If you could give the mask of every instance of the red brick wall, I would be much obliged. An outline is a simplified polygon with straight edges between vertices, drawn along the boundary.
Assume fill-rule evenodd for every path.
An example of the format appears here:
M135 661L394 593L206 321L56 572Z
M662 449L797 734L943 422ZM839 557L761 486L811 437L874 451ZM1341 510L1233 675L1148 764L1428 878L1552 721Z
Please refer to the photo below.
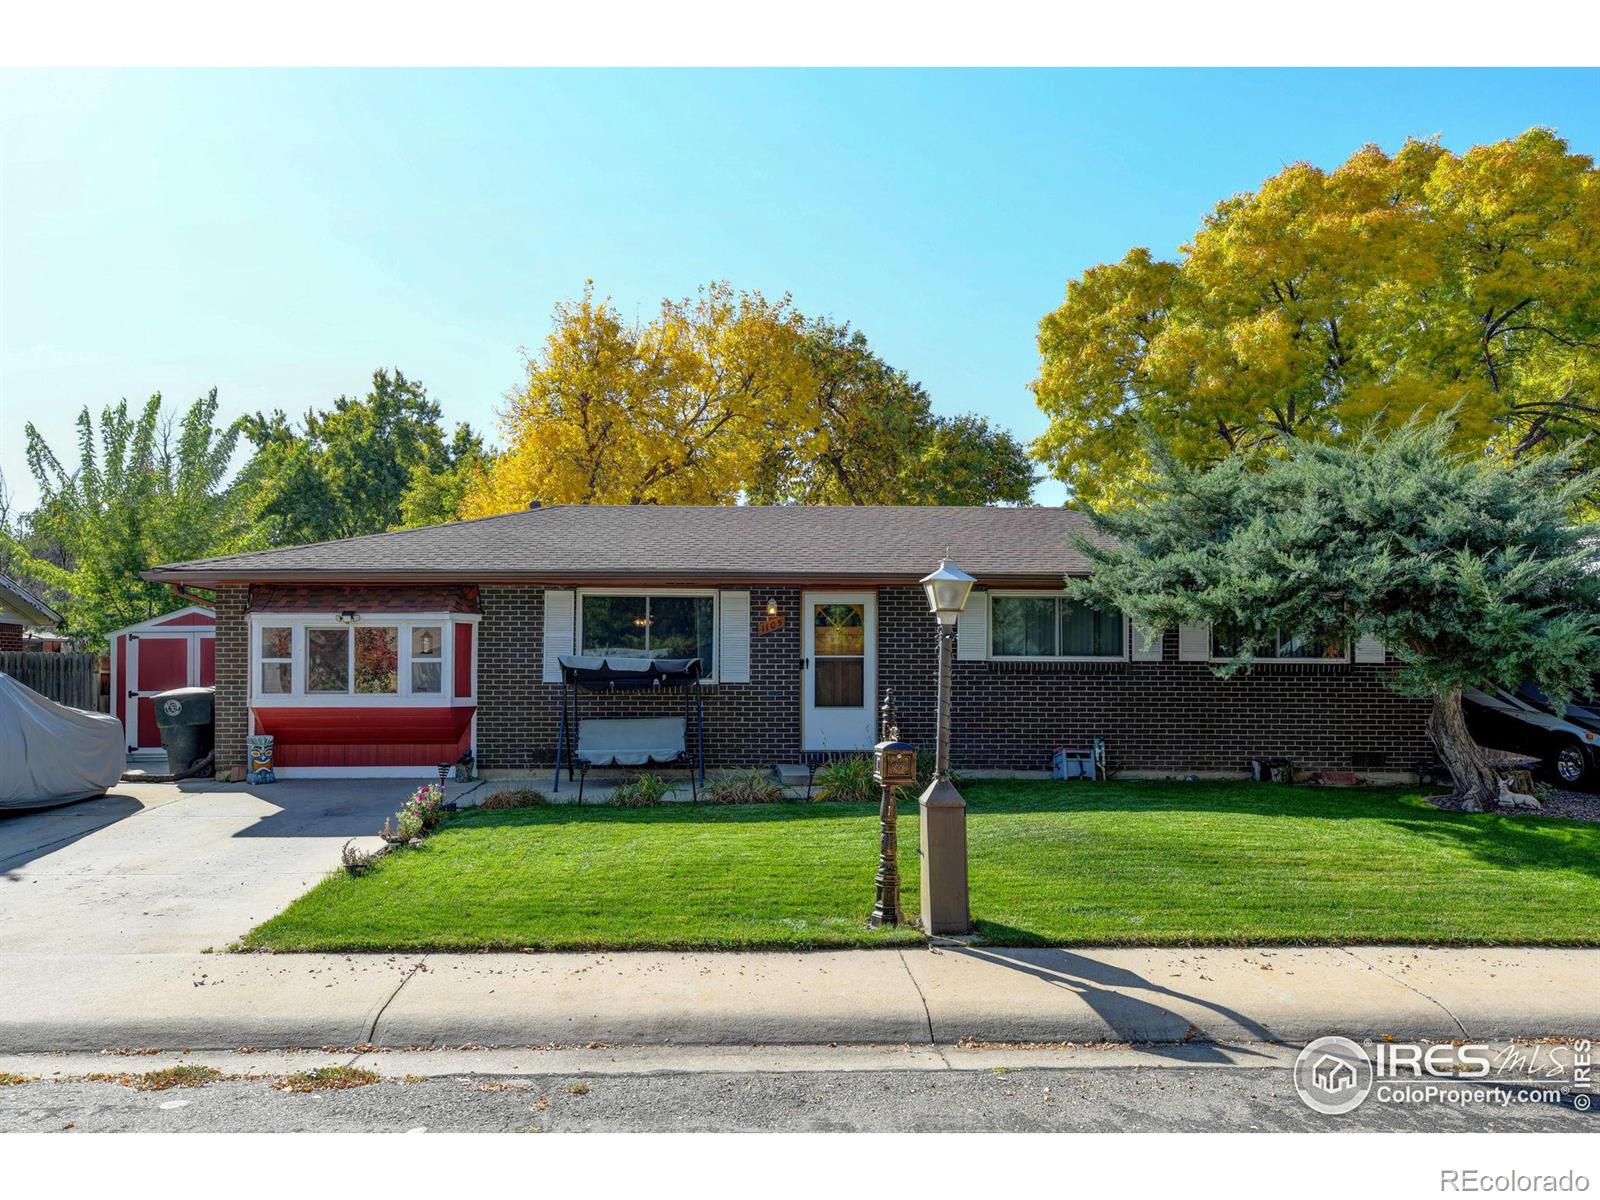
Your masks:
M249 731L248 697L249 649L248 621L249 589L247 585L221 585L216 589L215 662L215 758L218 775L225 774L232 768L244 769L247 763L246 737Z
M22 652L25 648L23 634L23 626L16 624L0 624L0 652Z

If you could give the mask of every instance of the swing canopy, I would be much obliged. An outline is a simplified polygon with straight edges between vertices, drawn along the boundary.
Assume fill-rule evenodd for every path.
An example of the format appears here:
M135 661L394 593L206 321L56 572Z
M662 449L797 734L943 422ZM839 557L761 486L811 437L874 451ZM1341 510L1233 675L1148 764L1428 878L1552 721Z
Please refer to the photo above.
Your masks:
M564 683L588 691L658 690L684 687L700 681L702 668L700 658L665 659L622 657L560 656L559 661Z

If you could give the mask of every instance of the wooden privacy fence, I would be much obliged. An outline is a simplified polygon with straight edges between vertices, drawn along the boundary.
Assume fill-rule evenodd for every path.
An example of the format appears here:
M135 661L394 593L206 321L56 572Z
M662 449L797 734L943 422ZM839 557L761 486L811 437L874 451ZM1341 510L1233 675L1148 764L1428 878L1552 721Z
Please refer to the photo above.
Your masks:
M96 711L100 709L99 656L89 653L0 652L0 671L54 701L72 707Z

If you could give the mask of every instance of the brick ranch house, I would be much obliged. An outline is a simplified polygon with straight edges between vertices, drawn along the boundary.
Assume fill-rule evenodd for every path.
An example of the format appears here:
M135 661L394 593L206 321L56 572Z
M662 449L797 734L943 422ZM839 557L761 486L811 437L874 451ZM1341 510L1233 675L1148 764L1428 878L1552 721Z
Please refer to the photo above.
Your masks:
M1085 518L1062 508L550 506L472 521L159 567L145 578L215 590L218 768L243 766L248 732L274 733L283 775L422 775L470 750L485 773L522 773L554 763L562 655L700 656L707 767L772 766L873 745L876 709L886 688L894 688L906 738L933 744L937 635L917 581L945 555L979 580L957 630L951 760L965 770L1044 770L1053 748L1104 738L1114 770L1240 774L1250 755L1283 755L1300 767L1371 774L1402 771L1429 755L1425 704L1387 689L1384 647L1366 639L1352 647L1286 637L1245 676L1222 681L1211 670L1222 649L1201 625L1140 636L1119 613L1091 613L1061 595L1063 577L1087 570L1068 540ZM681 714L681 698L635 693L587 699L587 715L637 716Z

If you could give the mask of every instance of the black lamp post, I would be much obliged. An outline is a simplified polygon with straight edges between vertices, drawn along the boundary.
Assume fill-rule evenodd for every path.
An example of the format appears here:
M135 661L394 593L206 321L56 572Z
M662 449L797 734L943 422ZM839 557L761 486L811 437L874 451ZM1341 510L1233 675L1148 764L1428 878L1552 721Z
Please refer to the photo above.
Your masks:
M938 700L935 773L933 780L920 798L921 822L921 893L923 929L926 934L964 934L970 931L965 810L965 801L949 778L949 753L953 647L956 621L967 602L976 579L950 564L946 557L935 571L921 581L938 625Z

